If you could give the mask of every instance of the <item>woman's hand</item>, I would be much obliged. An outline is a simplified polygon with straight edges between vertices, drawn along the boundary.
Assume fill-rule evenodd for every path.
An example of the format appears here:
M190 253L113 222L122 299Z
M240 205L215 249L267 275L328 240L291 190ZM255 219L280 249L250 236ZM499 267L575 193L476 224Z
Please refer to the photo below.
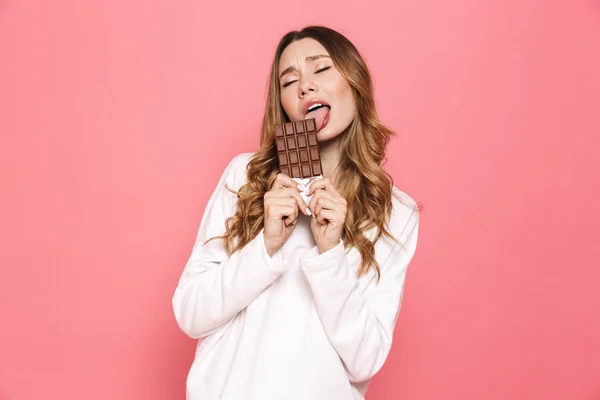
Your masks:
M347 201L337 191L333 184L327 177L313 182L309 187L308 195L313 195L310 201L309 208L313 215L311 222L311 228L320 254L325 252L338 245L344 228L344 224L347 211Z
M297 220L299 207L307 215L307 206L299 193L305 189L291 178L281 173L279 173L272 187L264 196L264 239L267 252L271 257L283 245L295 227Z

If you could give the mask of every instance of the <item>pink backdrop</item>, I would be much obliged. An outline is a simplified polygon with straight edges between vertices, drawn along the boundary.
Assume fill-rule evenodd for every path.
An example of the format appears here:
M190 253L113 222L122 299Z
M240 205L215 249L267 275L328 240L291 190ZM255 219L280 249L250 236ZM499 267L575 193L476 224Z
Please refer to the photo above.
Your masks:
M233 3L209 1L62 1L0 0L0 206L0 400L118 399L133 400L184 399L184 383L196 343L178 331L171 309L171 295L191 250L203 209L225 165L235 154L256 149L270 61L277 41L287 30L313 23L326 24L346 34L365 55L375 78L379 111L384 121L400 134L391 144L387 166L398 186L425 204L418 252L411 267L392 354L368 393L368 399L438 400L505 399L600 400L600 247L598 243L600 162L600 7L597 1L488 0L375 2L338 0L283 3L267 0Z

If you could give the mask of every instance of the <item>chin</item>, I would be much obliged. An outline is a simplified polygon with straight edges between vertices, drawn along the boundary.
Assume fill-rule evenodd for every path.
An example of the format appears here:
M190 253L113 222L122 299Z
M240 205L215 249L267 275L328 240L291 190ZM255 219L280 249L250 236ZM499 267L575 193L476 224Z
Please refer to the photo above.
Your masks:
M348 129L351 123L344 128L338 127L333 126L329 124L323 129L317 133L317 138L318 142L325 142L336 138L343 134Z
M328 125L326 128L322 130L317 133L317 138L318 142L326 142L336 137L340 134L332 131Z

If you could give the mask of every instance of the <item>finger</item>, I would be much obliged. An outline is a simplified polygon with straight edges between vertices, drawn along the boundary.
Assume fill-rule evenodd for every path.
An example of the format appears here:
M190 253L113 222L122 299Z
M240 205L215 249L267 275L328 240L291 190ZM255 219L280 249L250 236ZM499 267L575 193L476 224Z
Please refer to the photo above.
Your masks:
M296 219L298 214L298 209L297 200L291 197L287 197L285 198L281 198L275 199L276 202L273 206L274 213L278 219L282 219L287 220L287 218Z
M275 210L275 214L277 217L277 219L290 219L292 221L295 219L294 216L297 216L297 208L294 206L281 205L283 206L277 206Z
M315 212L315 208L320 197L321 191L320 191L315 194L312 197L309 202L309 204L308 206L310 211L314 214Z
M297 207L297 201L295 198L288 196L284 197L271 197L266 199L265 202L265 207L271 208L281 206L286 206Z
M309 204L309 208L312 212L316 212L317 204L321 199L325 199L329 201L337 204L341 206L345 206L345 200L341 197L336 197L329 193L322 190L318 190L312 197Z
M321 197L317 202L315 206L315 211L318 215L322 210L331 210L336 212L337 213L345 213L345 207L344 205L323 197Z
M333 227L337 225L337 215L334 210L329 210L323 209L320 213L317 218L317 222L318 222L323 225L330 223Z
M283 218L284 224L286 227L292 225L294 225L296 223L296 219L289 218L285 218L284 220Z
M325 217L321 215L321 216L316 217L317 222L321 225L325 225L329 222L325 219Z
M280 172L277 176L272 189L279 190L277 189L296 187L299 191L300 189L299 187L300 185L290 177Z
M270 190L272 191L274 190L278 190L284 188L285 188L285 186L282 180L278 179L276 179L273 184L273 185Z
M290 209L297 208L295 204L291 205L289 203L283 202L279 199L270 199L265 201L265 208L264 212L265 214L265 218L272 219L272 218L277 219L281 219L283 214L282 208L286 208L286 207Z
M286 215L283 219L285 226L288 226L293 225L296 223L298 215L298 211L297 207L293 206L292 209L291 213L288 214L290 215Z
M320 200L321 198L319 197L315 199L314 196L311 200L312 203L314 199L314 202L313 209L311 209L314 215L318 216L320 211L322 208L321 202Z
M314 211L316 215L320 214L321 210L335 210L340 209L341 205L329 199L321 197L317 201L315 205L315 209Z
M308 215L307 211L308 206L300 194L296 189L292 188L284 188L286 189L281 189L273 192L272 196L276 198L290 198L295 199L298 208L306 215Z
M284 198L278 198L278 205L287 206L294 208L294 207L297 208L297 200L292 197L286 197Z
M330 179L326 178L322 178L324 179L319 179L314 181L308 186L308 190L307 195L312 195L316 190L321 189L325 189L326 185L326 182Z
M284 208L286 212L285 216L291 216L291 214L297 215L298 209L297 204L295 199L291 198L284 198L286 199L282 199L278 200L281 202L276 206L278 207L282 207ZM288 213L288 210L292 210L290 211Z
M272 190L276 190L291 186L294 185L289 183L290 177L282 173L278 173L275 180L273 184Z
M339 204L342 205L346 205L346 201L343 197L324 190L320 190L316 191L312 198L324 198Z
M337 190L329 178L322 178L324 179L319 179L315 181L310 184L309 189L308 195L310 195L316 191L316 190L321 189L332 193L333 195L341 197Z

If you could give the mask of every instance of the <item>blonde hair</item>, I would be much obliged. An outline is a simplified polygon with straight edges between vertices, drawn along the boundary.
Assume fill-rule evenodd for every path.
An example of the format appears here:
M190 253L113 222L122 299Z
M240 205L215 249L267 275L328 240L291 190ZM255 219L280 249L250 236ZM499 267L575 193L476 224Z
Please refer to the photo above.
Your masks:
M259 150L255 153L248 165L248 182L237 191L227 188L238 196L237 209L234 215L225 221L226 231L222 238L229 255L240 249L257 236L263 226L264 220L263 197L272 185L278 173L277 153L274 143L274 125L289 122L280 101L279 63L281 55L290 43L306 38L311 38L317 41L327 50L335 66L352 88L357 108L357 116L340 139L340 159L336 181L338 191L347 201L348 209L344 225L343 238L345 248L356 247L361 257L361 263L356 276L362 276L372 267L380 276L380 269L375 257L374 243L383 235L397 242L386 227L392 212L393 178L381 167L385 161L385 151L393 132L381 123L376 112L372 80L366 64L353 44L340 33L322 26L310 26L298 31L292 31L283 36L277 47L271 70L265 112L262 124L262 133ZM365 232L376 227L377 233L373 242L366 237Z

